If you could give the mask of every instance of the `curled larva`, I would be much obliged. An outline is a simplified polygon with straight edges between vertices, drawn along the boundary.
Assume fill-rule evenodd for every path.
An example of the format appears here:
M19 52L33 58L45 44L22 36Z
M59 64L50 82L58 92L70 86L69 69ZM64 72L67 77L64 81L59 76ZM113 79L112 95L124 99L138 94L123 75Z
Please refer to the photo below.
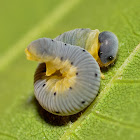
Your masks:
M112 63L113 63L116 58L118 50L118 40L116 36L116 35L111 32L105 31L100 33L98 29L94 30L88 29L76 29L69 31L62 34L55 38L55 40L60 41L73 45L79 46L87 50L95 59L98 63L100 67L106 67Z
M27 47L25 51L27 56L27 59L36 61L40 62L36 70L34 77L34 91L36 98L42 107L49 112L57 115L64 116L75 114L81 111L89 105L95 98L98 92L100 84L100 69L98 64L94 58L85 49L58 41L52 40L48 38L41 38L34 41Z

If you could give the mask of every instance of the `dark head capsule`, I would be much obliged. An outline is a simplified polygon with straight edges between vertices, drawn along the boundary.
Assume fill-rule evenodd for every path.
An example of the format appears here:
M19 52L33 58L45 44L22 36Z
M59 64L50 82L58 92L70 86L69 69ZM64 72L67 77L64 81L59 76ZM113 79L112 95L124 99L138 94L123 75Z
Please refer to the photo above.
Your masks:
M105 32L101 32L99 35L99 36L98 40L99 38L100 48L98 54L100 58L102 63L104 64L108 63L116 58L116 57L118 50L118 40L115 34L111 33L113 32L103 31Z

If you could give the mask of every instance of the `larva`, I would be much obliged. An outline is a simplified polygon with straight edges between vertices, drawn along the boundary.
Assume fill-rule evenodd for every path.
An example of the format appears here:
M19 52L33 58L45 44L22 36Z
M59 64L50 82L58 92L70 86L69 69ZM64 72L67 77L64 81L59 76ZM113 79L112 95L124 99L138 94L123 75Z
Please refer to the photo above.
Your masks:
M27 56L27 59L40 62L36 70L34 77L34 91L36 98L42 107L49 112L57 115L64 116L75 114L79 112L88 106L95 98L98 92L100 85L100 69L98 64L89 52L84 49L77 46L72 45L68 44L58 41L47 38L41 38L34 41L29 44L25 51Z
M64 33L55 38L55 40L60 41L73 45L79 46L87 50L95 59L98 63L100 67L106 67L112 63L113 63L116 58L118 50L118 40L115 34L111 32L105 31L100 33L98 29L94 30L88 29L88 28L86 29L75 29Z

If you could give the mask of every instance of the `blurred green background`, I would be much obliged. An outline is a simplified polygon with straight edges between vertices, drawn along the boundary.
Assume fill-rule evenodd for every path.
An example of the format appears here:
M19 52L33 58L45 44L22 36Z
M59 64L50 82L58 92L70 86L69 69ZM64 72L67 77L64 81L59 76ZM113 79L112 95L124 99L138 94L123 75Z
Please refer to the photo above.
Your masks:
M122 66L129 57L140 41L140 0L129 1L131 0L87 0L89 1L81 0L32 0L28 1L12 0L14 1L6 0L4 1L0 1L0 18L1 16L0 25L0 139L4 140L5 139L54 139L97 139L140 139L140 107L139 103L140 99L140 73L139 69L140 51L138 50L135 57L131 61L124 71L124 79L128 82L116 83L119 85L107 86L113 76L117 73L118 69ZM115 65L104 72L106 79L101 81L101 84L99 96L102 100L98 98L96 102L91 105L81 116L63 117L57 117L46 113L38 104L34 98L33 91L33 74L38 63L27 61L25 55L24 50L29 43L37 38L44 37L54 38L58 35L64 32L76 28L85 28L98 29L101 31L112 31L118 36L119 42L119 51L118 58ZM106 87L111 89L109 92L104 90ZM117 90L118 92L123 94L117 97ZM98 115L99 110L102 114ZM132 83L128 80L135 81ZM129 98L126 95L128 94Z

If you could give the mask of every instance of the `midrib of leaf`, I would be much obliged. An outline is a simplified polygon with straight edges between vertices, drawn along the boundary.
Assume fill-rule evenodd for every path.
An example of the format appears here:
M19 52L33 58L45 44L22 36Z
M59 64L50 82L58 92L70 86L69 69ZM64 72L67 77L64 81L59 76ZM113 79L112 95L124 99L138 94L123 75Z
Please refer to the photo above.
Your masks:
M67 130L65 134L64 132L64 134L61 138L61 140L63 140L67 139L69 135L73 133L74 131L83 121L95 108L96 106L100 101L104 95L105 93L106 95L107 91L109 91L112 84L119 81L120 77L122 74L124 69L127 65L133 61L133 57L134 57L138 50L140 50L140 44L138 44L138 45L133 51L127 58L121 66L117 71L115 75L114 75L110 81L106 86L100 93L95 100L86 110L81 116L71 127L68 131ZM98 116L98 117L103 118L116 123L121 125L122 123L122 122L108 118L105 117L100 115L100 116L99 117L98 113L97 114L95 110L94 113L94 114ZM132 128L139 129L140 131L140 128L136 127L132 125L123 123L123 125L125 125ZM139 83L139 80L138 81Z
M20 53L22 53L27 44L28 44L32 41L36 39L40 34L41 33L46 32L52 30L55 25L67 14L71 11L72 8L76 6L79 2L82 2L79 0L72 0L70 1L66 1L59 5L55 10L50 13L50 15L44 18L37 26L32 29L22 38L14 45L8 50L7 51L4 55L0 57L0 71L4 70L6 67L20 55Z

